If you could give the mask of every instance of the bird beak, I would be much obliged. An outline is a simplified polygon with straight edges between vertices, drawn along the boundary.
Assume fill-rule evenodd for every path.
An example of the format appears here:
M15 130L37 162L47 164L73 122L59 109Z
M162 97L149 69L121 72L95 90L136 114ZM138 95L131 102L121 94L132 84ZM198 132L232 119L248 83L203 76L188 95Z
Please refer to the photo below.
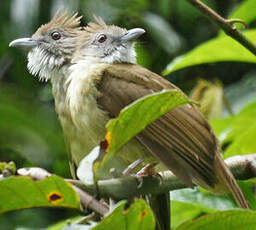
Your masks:
M31 38L22 38L14 40L9 44L9 47L16 47L27 48L31 48L35 47L39 45L39 42L36 41Z
M145 31L145 30L141 28L136 28L128 30L126 34L122 36L120 40L121 42L125 42L137 39L139 37L146 32Z

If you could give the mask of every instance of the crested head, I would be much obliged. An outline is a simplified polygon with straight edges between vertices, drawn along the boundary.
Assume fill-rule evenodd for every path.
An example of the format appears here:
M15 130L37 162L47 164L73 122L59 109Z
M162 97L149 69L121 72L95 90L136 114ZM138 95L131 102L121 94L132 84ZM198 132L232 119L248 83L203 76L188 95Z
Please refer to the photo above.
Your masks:
M120 63L124 62L131 63L136 63L136 54L134 46L134 39L135 39L145 32L143 29L138 28L129 30L113 25L108 25L100 18L94 16L95 22L91 22L84 28L84 32L80 35L78 48L73 61L76 62L79 60L88 60L86 59L96 60L97 62L110 63Z
M32 37L32 39L38 41L39 45L34 48L29 52L28 57L28 68L33 75L39 74L39 78L47 80L52 77L51 76L54 71L58 70L65 64L69 64L75 51L77 42L77 37L81 32L80 21L81 17L78 17L76 12L73 16L69 17L66 10L62 15L60 11L58 11L50 22L46 24L41 26L35 33Z
M80 18L76 13L71 16L68 16L68 12L66 10L63 14L59 9L52 20L48 24L43 25L33 34L31 38L18 39L9 44L12 46L23 46L30 48L28 56L28 68L31 74L35 75L39 75L39 78L43 80L47 80L53 76L56 71L59 71L63 66L67 66L71 61L73 54L76 50L77 38L80 34L82 32L82 28L80 26Z

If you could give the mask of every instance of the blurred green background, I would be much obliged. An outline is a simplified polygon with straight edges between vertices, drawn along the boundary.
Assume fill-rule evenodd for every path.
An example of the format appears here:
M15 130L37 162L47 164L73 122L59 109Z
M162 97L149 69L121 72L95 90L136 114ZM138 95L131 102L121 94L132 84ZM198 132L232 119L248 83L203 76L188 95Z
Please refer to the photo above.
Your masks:
M112 0L10 0L0 2L0 148L0 161L7 161L14 160L18 167L31 166L39 166L64 177L70 177L65 146L60 126L54 110L54 103L51 93L51 85L44 82L39 82L36 77L30 75L27 70L26 51L8 47L9 43L16 38L31 36L40 25L48 22L59 8L68 9L70 13L77 11L84 16L83 21L84 25L92 19L93 14L100 16L108 23L128 28L139 27L145 28L147 32L137 43L138 63L160 74L174 58L189 51L198 45L218 35L219 29L184 0L124 0L120 1ZM210 80L219 79L223 84L226 96L234 112L238 112L244 105L256 98L255 64L225 62L216 64L206 64L183 69L166 76L172 82L188 93L196 86L198 77ZM0 229L16 229L17 227L42 228L57 221L76 214L65 210L28 210L11 213L0 216ZM205 3L225 17L243 1L233 0L207 0ZM254 28L254 21L249 24L249 28ZM229 114L224 111L224 115Z

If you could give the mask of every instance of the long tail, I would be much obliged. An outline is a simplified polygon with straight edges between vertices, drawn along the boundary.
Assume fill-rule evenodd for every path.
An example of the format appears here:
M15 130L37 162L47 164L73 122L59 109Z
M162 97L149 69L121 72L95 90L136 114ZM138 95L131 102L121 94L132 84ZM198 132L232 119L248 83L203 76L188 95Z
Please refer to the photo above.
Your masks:
M229 169L226 165L224 161L219 154L216 154L216 159L215 163L216 171L219 172L219 176L225 184L230 193L232 194L237 203L241 208L250 209L250 207L244 195L236 181L233 175Z

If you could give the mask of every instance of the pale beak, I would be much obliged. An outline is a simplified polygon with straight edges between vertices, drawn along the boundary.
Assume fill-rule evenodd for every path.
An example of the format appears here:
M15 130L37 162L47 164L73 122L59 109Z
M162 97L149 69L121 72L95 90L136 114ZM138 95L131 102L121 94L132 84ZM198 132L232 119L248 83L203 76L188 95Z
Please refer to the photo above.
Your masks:
M141 28L136 28L128 30L126 34L121 37L120 40L121 42L125 42L137 39L139 37L146 32L145 31L145 30Z
M31 48L35 47L39 45L39 42L34 40L31 38L22 38L14 40L9 44L9 47L18 47L27 48Z

